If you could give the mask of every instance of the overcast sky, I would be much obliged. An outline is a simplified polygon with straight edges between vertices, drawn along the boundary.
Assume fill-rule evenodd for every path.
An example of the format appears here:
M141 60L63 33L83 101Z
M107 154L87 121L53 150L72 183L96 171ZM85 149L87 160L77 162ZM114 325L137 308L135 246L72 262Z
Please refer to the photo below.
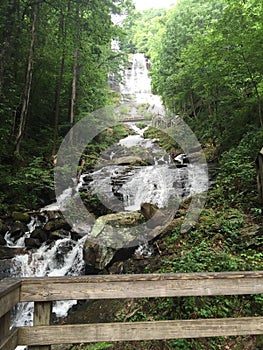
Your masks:
M133 0L136 5L136 8L139 10L144 10L150 8L160 8L167 7L169 8L171 4L175 4L176 2L176 0Z

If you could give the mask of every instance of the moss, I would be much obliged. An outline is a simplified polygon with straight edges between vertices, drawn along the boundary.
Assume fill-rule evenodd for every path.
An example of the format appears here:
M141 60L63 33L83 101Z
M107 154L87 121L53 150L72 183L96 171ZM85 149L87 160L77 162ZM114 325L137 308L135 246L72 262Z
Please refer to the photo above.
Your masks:
M31 219L30 215L27 213L20 212L14 211L12 214L12 218L16 221L24 222L25 223L29 223Z

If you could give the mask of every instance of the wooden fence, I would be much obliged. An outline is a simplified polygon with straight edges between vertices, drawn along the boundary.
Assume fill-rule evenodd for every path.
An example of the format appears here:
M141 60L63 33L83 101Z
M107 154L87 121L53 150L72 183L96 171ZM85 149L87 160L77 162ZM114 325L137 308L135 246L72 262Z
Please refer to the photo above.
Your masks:
M255 272L200 273L186 274L160 274L95 276L6 279L0 281L0 350L13 350L18 345L28 345L30 350L49 350L53 344L69 344L109 341L121 341L209 337L218 336L253 335L263 334L263 317L228 318L216 319L176 320L141 322L125 322L90 324L68 325L50 325L52 302L62 300L112 299L127 298L156 297L201 296L263 294L263 270ZM10 317L12 308L19 302L34 302L34 326L10 328Z

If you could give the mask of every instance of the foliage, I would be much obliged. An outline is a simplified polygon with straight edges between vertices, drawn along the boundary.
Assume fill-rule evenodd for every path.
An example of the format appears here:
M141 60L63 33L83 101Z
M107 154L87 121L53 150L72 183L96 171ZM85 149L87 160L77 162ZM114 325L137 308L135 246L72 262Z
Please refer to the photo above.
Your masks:
M153 87L156 92L161 95L166 106L173 112L186 118L194 130L198 130L198 137L204 140L209 140L218 145L222 150L226 150L239 143L248 128L262 126L262 105L261 78L263 73L262 60L257 56L262 47L262 5L251 0L245 2L239 1L203 1L181 0L168 14L161 40L163 44L156 48L151 58L153 65L152 71Z
M5 211L11 204L16 206L23 205L21 207L33 209L38 205L44 204L44 201L49 202L52 197L53 189L54 191L53 178L53 170L51 166L47 167L46 161L41 157L36 157L26 166L17 166L16 172L11 166L9 168L2 166L0 171L1 175L0 190L2 191L3 195L2 199L4 204L0 209L1 210ZM8 187L8 191L4 190L7 185Z
M41 194L40 187L43 186L43 192L48 192L50 188L49 175L51 154L55 155L59 144L74 122L91 112L116 100L116 95L111 92L108 82L109 75L119 79L119 72L124 60L124 55L114 50L111 42L123 36L123 29L112 21L113 16L127 14L132 6L130 0L106 0L102 2L98 0L83 0L75 2L70 0L40 1L32 3L25 0L17 1L2 0L0 6L1 15L0 22L0 118L1 148L0 152L1 164L1 193L2 208L6 210L10 203L17 201L30 203L32 198L32 207L37 202L36 197ZM14 149L21 156L13 159ZM17 151L18 137L21 144ZM17 136L21 126L21 137ZM6 188L10 189L6 195Z

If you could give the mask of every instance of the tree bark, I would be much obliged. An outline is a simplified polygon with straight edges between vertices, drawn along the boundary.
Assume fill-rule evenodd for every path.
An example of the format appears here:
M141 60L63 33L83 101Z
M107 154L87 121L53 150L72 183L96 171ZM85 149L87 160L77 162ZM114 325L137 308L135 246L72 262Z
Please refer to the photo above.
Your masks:
M76 99L77 81L78 65L78 61L79 51L77 47L74 52L73 72L72 86L71 91L71 95L70 114L70 123L71 127L72 127L74 123L74 119L75 105Z
M63 45L61 58L59 75L58 76L56 86L55 96L54 111L54 119L53 140L53 145L52 156L56 155L57 148L58 126L59 122L60 102L61 93L62 89L62 85L65 68L65 57L66 51L65 47L66 43L66 33L65 22L64 18L62 18L60 24L60 30L62 38L62 45Z
M21 142L24 135L25 128L29 107L32 84L33 68L34 52L36 40L37 29L37 25L39 9L39 3L34 3L32 6L32 17L31 38L30 47L28 57L26 75L24 87L22 106L19 121L18 129L15 142L15 155L19 155L20 153Z

